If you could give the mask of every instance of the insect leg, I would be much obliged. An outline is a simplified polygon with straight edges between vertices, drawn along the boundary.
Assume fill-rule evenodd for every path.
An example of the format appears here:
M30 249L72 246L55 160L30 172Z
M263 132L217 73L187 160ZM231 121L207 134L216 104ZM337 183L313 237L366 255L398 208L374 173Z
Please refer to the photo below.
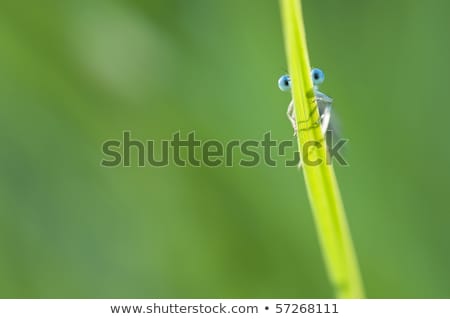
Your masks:
M331 116L331 104L328 104L324 109L323 113L321 116L321 122L322 134L324 134L325 135L329 127Z
M297 134L297 123L295 115L294 103L293 99L289 104L287 112L287 116L293 127L294 131L294 136L298 135Z

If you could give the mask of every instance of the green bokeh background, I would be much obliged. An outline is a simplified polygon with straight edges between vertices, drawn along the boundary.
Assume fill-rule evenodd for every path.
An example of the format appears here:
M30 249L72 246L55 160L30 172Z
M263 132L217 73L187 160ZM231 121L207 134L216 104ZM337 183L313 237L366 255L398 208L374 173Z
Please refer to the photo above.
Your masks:
M176 168L100 168L102 141L120 138L123 130L130 130L134 139L166 139L179 130L184 134L194 130L200 139L259 139L270 129L276 139L292 139L292 130L285 116L289 96L280 92L275 83L286 67L278 2L233 0L27 1L1 0L0 11L0 298L328 298L334 295L326 276L302 175L293 168L259 166L254 168ZM337 167L338 177L369 298L450 298L449 214L450 152L448 144L450 51L450 3L442 0L358 1L303 1L311 63L322 68L328 77L322 89L333 97L349 144L346 155L351 167Z

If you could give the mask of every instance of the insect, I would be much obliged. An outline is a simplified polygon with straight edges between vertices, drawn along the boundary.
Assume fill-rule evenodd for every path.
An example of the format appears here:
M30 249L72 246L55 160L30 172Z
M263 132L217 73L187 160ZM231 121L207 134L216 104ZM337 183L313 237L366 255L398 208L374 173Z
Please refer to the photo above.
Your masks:
M324 82L325 78L323 71L317 68L313 68L311 71L311 78L312 76L314 95L318 106L320 117L319 123L324 135L330 127L331 115L331 111L333 99L328 96L320 91L318 86ZM288 118L292 125L294 130L294 136L296 136L298 132L298 126L299 122L296 120L294 104L292 99L288 107L287 114ZM291 80L289 75L282 75L278 81L278 85L281 91L286 92L291 90Z
M311 71L313 86L314 97L317 103L320 117L311 127L300 127L300 130L304 130L320 125L322 132L326 137L327 145L331 145L333 135L336 139L337 135L337 122L331 112L333 99L319 90L319 85L323 83L325 79L324 71L314 67ZM298 122L295 115L294 101L292 99L288 106L287 115L288 118L291 123L294 130L294 136L298 135L299 125L306 123ZM278 85L281 91L286 92L291 90L291 80L289 75L282 75L278 81ZM301 168L303 162L299 161L298 168ZM306 124L309 125L309 118ZM327 134L329 130L331 134Z

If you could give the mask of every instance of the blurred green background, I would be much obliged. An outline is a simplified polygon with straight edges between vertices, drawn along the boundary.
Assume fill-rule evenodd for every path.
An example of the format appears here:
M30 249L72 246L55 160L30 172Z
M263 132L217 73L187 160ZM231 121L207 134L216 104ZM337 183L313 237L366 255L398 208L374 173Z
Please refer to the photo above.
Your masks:
M29 1L1 0L0 5L0 243L0 298L328 298L334 295L326 277L302 175L293 168L276 167L234 168L106 168L100 167L102 141L121 138L122 130L130 130L134 139L167 139L178 129L184 134L194 129L199 139L259 139L270 129L276 139L292 139L292 129L285 115L289 97L278 90L276 81L286 68L278 2L229 0ZM351 140L346 154L351 166L336 168L369 298L450 298L449 213L450 149L447 145L449 109L450 3L442 0L358 1L303 1L311 63L323 69L327 77L323 90L335 99L334 109L339 113L345 136Z

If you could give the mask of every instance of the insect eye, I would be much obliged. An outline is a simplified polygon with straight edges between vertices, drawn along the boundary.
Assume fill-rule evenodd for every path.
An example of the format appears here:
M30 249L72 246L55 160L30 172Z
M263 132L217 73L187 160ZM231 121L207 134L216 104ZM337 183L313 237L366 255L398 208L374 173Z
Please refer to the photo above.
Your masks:
M284 75L280 77L278 81L278 85L281 91L285 92L290 90L291 88L291 81L289 76L288 75Z
M322 70L318 69L319 68L315 68L311 70L311 74L312 80L314 85L319 85L323 83L325 78L325 76Z

